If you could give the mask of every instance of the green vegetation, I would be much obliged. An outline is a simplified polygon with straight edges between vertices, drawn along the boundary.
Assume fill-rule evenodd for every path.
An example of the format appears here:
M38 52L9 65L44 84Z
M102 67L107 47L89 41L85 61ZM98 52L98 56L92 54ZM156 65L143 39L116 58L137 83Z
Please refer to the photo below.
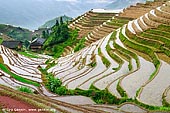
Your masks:
M117 32L115 31L114 31L111 36L110 39L111 40L116 40L116 36Z
M166 107L170 107L170 104L166 101L165 96L162 96L162 105Z
M155 50L158 49L159 50L163 45L163 43L159 41L154 40L145 38L139 36L135 36L130 39L132 39L139 43L143 44L150 47L150 48L154 48Z
M110 65L110 63L107 58L103 57L102 58L103 64L108 68Z
M98 54L101 56L103 64L108 68L110 65L110 63L107 58L105 58L101 52L101 48L98 48Z
M133 69L131 59L131 57L135 59L136 61L137 66L139 69L139 60L136 54L126 49L125 49L119 45L115 42L116 38L116 36L117 32L115 32L117 31L113 32L110 39L113 39L114 41L113 46L117 49L116 52L125 58L129 61L129 65L128 66L130 72L132 69Z
M162 107L149 105L142 103L136 99L130 101L146 109L153 111L170 111L170 107L160 106Z
M129 71L132 71L133 68L131 60L130 59L128 66Z
M120 27L124 25L124 23L121 23L111 22L106 23L110 25L119 26Z
M119 23L124 23L124 24L129 22L129 20L127 19L123 19L117 18L119 19L116 18L112 20L112 22Z
M126 91L124 91L122 87L120 85L120 79L119 81L116 88L119 93L121 96L121 97L128 98L128 94L127 96Z
M153 29L149 29L151 30L147 30L139 35L140 36L135 37L137 36L132 37L132 39L133 39L137 42L150 47L151 48L155 51L156 49L156 52L163 52L165 55L170 56L170 36L169 32L160 31L160 30L156 29L157 30ZM161 27L161 31L163 29L165 28L163 27Z
M148 48L148 47L138 43L132 41L127 39L120 31L120 40L123 42L125 42L123 43L129 47L141 52L147 54L145 55L149 55L149 56L152 60L153 64L154 64L156 69L152 74L150 77L150 80L153 79L156 74L159 70L160 66L160 62L158 58L154 52L151 48Z
M120 51L125 53L126 54L130 56L136 60L137 67L139 68L140 65L139 60L136 54L126 49L125 49L116 43L114 43L114 47Z
M129 63L128 67L129 69L130 72L133 68L131 60L132 60L130 56L122 51L118 50L116 50L116 54L117 53L122 57L126 59ZM123 59L122 62L123 64Z
M127 94L126 93L121 87L119 83L120 83L120 80L117 86L117 89L120 94L122 97L120 99L110 93L107 89L103 90L100 90L95 87L92 85L89 90L84 90L78 89L78 88L74 90L70 90L66 88L67 87L60 85L62 84L60 80L57 78L56 78L51 74L46 74L47 80L48 81L46 85L48 89L54 93L58 94L59 95L81 95L86 96L91 98L98 104L114 104L119 105L123 103L128 102L135 103L135 104L152 111L153 110L169 111L170 109L170 108L165 106L161 107L153 106L149 105L139 102L136 98L134 99L128 98ZM140 90L136 91L139 93Z
M107 44L106 49L110 57L120 64L123 64L123 60L121 58L115 54L114 53L114 52L110 46L108 45Z
M170 39L165 37L152 34L151 34L144 32L139 35L146 38L152 39L163 42L165 45L165 47L170 48Z
M52 92L56 92L57 90L57 88L61 87L62 82L57 78L56 78L52 75L50 74L46 76L48 80L48 83L46 85L48 89Z
M31 40L32 34L32 32L26 29L18 27L14 27L10 25L8 25L0 24L0 29L1 33L5 34L10 37L11 37L16 40L22 41L27 40Z
M60 18L62 17L64 23L65 22L73 20L72 19L72 18L65 15L64 16L58 17L55 18L46 22L44 25L40 26L40 28L49 28L53 27L56 23L56 20L60 21Z
M144 53L150 56L153 62L153 63L155 66L156 68L159 64L160 66L160 61L159 60L152 49L148 47L138 43L132 41L127 39L122 33L121 31L120 34L120 39L123 43L124 41L124 44L131 48L135 49L136 50Z
M2 37L1 36L0 39L0 45L3 41Z
M110 91L106 90L98 90L96 87L92 86L91 86L89 90L83 90L79 89L71 90L66 89L66 87L62 86L58 87L55 93L62 95L81 95L85 96L90 97L98 104L115 104L119 105L126 102L131 102L136 104L142 107L152 111L152 110L156 110L169 111L170 109L169 107L160 107L148 105L140 102L135 98L135 99L128 98L126 93L119 85L118 83L117 91L118 90L122 97L121 99L116 98L115 96L108 92Z
M83 38L79 40L79 41L76 45L74 49L74 52L76 52L80 50L85 47L85 42L86 40L84 36Z
M143 87L139 88L136 92L135 98L138 97L142 88Z
M77 43L78 43L77 37L78 35L78 31L77 29L73 30L69 29L67 23L63 23L61 18L61 20L60 25L58 21L56 21L56 25L52 27L52 32L49 36L44 44L43 48L44 48L46 54L48 54L58 58L59 57L60 57L63 52L65 47L75 45Z
M23 43L23 46L25 46L25 49L29 49L30 45L30 42L27 40L26 39Z
M6 73L10 75L12 75L10 76L17 80L24 83L33 85L38 87L41 85L39 83L26 79L11 72L9 68L5 65L1 63L0 64L0 69L4 71Z
M107 22L108 26L109 25L119 26L120 27L129 22L129 20L123 19L112 19L111 22Z
M35 55L35 53L28 51L30 52L26 51L19 51L21 52L17 52L20 54L30 58L39 58L39 57Z
M160 24L162 25L159 25L157 29L163 31L169 32L170 26L164 24Z
M119 100L117 99L111 94L106 90L97 90L96 88L92 88L88 90L85 91L80 89L70 90L68 90L65 86L61 86L61 81L59 79L52 77L54 76L50 74L46 77L48 78L48 83L46 85L48 89L54 93L55 93L59 95L81 95L91 97L95 102L100 103L107 103L111 104L112 103L117 103L118 105Z
M50 38L49 36L44 45L44 47L50 46L54 46L52 45L58 44L63 42L69 38L69 29L67 25L68 24L62 24L58 25L55 25L52 29L52 34L50 34Z
M33 91L28 87L22 86L18 88L19 91L24 92L31 94L33 94Z
M94 67L97 65L96 62L93 62L89 64L89 66Z
M148 29L150 30L146 30L145 32L156 35L163 36L169 38L170 38L170 33L168 32L164 32L163 30L155 29Z

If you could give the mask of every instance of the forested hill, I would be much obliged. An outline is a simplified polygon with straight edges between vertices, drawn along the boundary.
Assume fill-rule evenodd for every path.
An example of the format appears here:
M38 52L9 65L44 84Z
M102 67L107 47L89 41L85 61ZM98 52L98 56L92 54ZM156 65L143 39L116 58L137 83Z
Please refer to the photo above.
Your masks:
M74 18L69 17L65 15L63 16L57 17L53 19L46 22L44 22L46 23L39 27L42 28L50 28L55 25L57 19L59 22L61 17L62 17L63 21L64 22L72 20Z
M65 47L68 46L74 45L74 44L79 41L76 39L78 35L78 33L76 29L74 30L68 28L68 26L67 22L63 22L63 20L61 16L60 21L57 20L55 24L51 29L51 33L47 32L45 32L43 33L45 37L43 37L47 39L46 40L43 47L45 51L46 54L55 56L56 57L60 57L63 52Z
M0 24L0 33L2 33L16 40L22 41L26 40L30 41L28 40L31 40L32 36L32 31L30 31L30 30L19 27L16 27L9 25Z

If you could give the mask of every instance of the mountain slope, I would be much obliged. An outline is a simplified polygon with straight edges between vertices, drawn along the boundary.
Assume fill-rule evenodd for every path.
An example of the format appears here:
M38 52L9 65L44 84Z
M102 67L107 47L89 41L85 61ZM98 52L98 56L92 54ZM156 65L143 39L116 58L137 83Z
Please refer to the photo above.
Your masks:
M5 47L0 46L0 83L13 88L23 85L31 88L32 89L45 96L43 97L35 95L27 95L10 89L0 85L0 95L15 97L23 100L34 99L30 101L37 104L42 103L55 109L59 112L69 112L76 113L74 112L102 113L106 112L137 113L146 113L150 112L163 113L170 113L170 78L169 74L170 68L170 32L169 34L170 26L170 1L158 7L153 9L139 17L131 21L125 20L121 17L116 17L100 25L101 28L105 25L105 28L110 27L114 30L102 29L110 32L109 35L104 36L83 49L75 53L57 59L46 61L49 57L37 58L33 59L27 58ZM64 102L48 99L50 98L57 99L56 95L53 93L57 93L59 95L82 95L90 97L98 104L80 105L72 105ZM95 29L96 34L100 34L102 30L97 27ZM45 89L44 84L47 86L52 93ZM69 98L65 100L70 102L72 98ZM135 6L132 8L139 8L139 6ZM45 63L49 63L47 67ZM114 27L118 24L117 28ZM103 20L103 17L99 19Z
M55 61L57 64L53 67L48 70L48 72L53 74L62 81L62 85L69 89L75 90L76 92L80 91L84 91L83 95L87 95L93 98L96 102L101 103L117 104L124 103L123 105L127 104L123 102L132 102L145 108L152 110L163 110L170 111L169 105L170 103L168 99L170 98L169 92L170 78L169 74L170 68L170 36L169 32L170 26L170 1L165 4L152 10L140 17L134 20L130 21L122 27L113 32L99 40L91 44L82 50L73 54L68 55L60 58ZM108 99L107 96L102 95L108 95Z
M110 4L106 6L106 8L111 9L122 9L127 7L131 5L135 5L137 3L145 3L146 0L112 0L114 1Z
M32 34L33 34L31 30L30 32L30 30L19 27L16 27L9 25L0 24L0 33L2 33L16 40L23 41L28 40L29 42L32 38Z

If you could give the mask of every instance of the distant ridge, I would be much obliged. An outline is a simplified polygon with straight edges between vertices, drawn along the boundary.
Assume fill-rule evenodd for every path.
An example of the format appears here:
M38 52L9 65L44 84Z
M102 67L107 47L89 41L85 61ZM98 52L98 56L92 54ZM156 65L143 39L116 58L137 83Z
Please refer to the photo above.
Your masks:
M104 8L111 9L122 9L127 7L131 5L135 5L137 3L144 3L147 1L145 0L115 0L110 4L108 5Z
M80 2L73 2L65 0L22 0L1 0L0 7L0 23L13 25L18 26L19 26L33 30L35 30L36 29L47 21L53 18L64 15L64 14L69 16L72 17L76 17L85 12L93 8L102 8L109 4L108 2L96 3L89 3L85 1L81 2L83 1L77 0Z
M60 16L46 22L44 22L46 23L39 27L40 28L50 28L55 25L57 19L59 21L61 17L62 17L62 18L64 22L69 21L70 21L74 18L69 17L65 15L64 16Z
M14 27L16 26L10 25L0 24L0 33L4 35L8 35L7 36L12 38L13 39L20 41L29 40L31 40L32 36L32 31L29 30L24 28L18 27Z

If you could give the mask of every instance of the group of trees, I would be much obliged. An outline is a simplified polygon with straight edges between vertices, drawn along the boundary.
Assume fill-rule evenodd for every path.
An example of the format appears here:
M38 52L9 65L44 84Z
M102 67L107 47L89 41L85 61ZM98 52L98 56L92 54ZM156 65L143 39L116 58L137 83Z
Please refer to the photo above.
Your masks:
M60 23L57 19L56 22L55 26L52 27L50 36L48 37L45 43L44 47L51 46L58 44L63 42L69 38L69 29L67 23L63 23L62 16L60 19ZM43 38L44 36L46 39L47 34L44 30L43 34Z
M65 47L70 46L71 46L79 41L77 40L78 32L79 31L70 29L69 30L67 22L63 22L62 16L61 18L60 16L60 21L56 20L56 24L52 27L49 35L47 38L45 43L44 44L43 48L46 54L48 54L56 57L60 57L63 52ZM43 33L45 37L46 36L45 33Z

